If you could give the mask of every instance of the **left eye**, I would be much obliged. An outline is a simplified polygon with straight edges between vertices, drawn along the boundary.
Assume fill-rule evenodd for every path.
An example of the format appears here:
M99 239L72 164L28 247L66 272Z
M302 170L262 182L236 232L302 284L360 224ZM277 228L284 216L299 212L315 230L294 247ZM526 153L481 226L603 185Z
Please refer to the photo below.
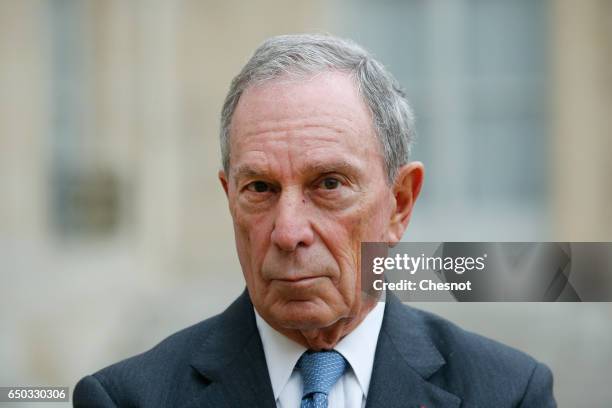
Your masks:
M337 178L328 177L320 181L319 186L324 189L328 190L332 190L336 189L340 186L340 182Z

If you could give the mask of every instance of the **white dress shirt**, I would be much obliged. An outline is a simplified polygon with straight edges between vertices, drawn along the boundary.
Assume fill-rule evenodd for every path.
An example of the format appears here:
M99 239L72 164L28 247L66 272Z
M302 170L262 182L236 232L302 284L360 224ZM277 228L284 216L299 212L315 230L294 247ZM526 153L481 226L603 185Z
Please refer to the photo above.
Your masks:
M372 372L377 341L382 323L385 306L385 302L378 302L374 308L356 328L339 342L334 349L344 356L350 366L343 375L333 387L328 396L328 408L357 407L365 407L366 400ZM277 408L299 408L301 403L303 386L300 372L294 368L300 357L307 349L273 329L255 310L256 323L262 342L268 370Z

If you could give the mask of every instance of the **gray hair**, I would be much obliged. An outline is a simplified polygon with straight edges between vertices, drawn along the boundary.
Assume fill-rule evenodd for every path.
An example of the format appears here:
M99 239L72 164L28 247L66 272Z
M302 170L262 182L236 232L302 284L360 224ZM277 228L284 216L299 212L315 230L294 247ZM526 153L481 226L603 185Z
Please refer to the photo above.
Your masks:
M410 150L415 134L413 113L403 91L393 76L362 47L351 41L327 35L315 34L298 34L272 37L259 46L241 71L232 81L222 109L220 135L222 163L225 172L229 175L230 153L230 129L232 117L241 95L249 86L278 78L284 75L310 75L333 70L350 73L354 78L358 89L372 113L375 131L381 146L389 183L393 182L399 168L408 162Z

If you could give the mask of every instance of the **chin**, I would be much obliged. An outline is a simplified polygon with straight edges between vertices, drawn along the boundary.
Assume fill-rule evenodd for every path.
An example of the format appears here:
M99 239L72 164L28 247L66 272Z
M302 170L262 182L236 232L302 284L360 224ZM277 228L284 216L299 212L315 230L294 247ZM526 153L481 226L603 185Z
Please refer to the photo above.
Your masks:
M330 326L340 319L344 315L332 309L326 304L320 301L292 301L283 306L282 310L276 311L279 313L273 313L273 319L279 323L283 327L289 329L308 330L324 328Z

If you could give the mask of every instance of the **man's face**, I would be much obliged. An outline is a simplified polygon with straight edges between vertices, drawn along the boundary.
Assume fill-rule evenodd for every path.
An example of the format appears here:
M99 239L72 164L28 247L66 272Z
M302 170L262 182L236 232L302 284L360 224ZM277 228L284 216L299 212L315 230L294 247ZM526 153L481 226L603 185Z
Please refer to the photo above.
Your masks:
M252 302L260 315L274 327L303 330L328 327L341 319L354 317L362 306L360 279L360 242L365 241L389 241L389 224L396 206L392 188L388 185L379 143L376 138L371 115L350 76L336 72L320 73L308 79L281 79L248 88L239 99L231 124L231 156L229 176L220 171L220 177L227 194L234 226L237 251Z

